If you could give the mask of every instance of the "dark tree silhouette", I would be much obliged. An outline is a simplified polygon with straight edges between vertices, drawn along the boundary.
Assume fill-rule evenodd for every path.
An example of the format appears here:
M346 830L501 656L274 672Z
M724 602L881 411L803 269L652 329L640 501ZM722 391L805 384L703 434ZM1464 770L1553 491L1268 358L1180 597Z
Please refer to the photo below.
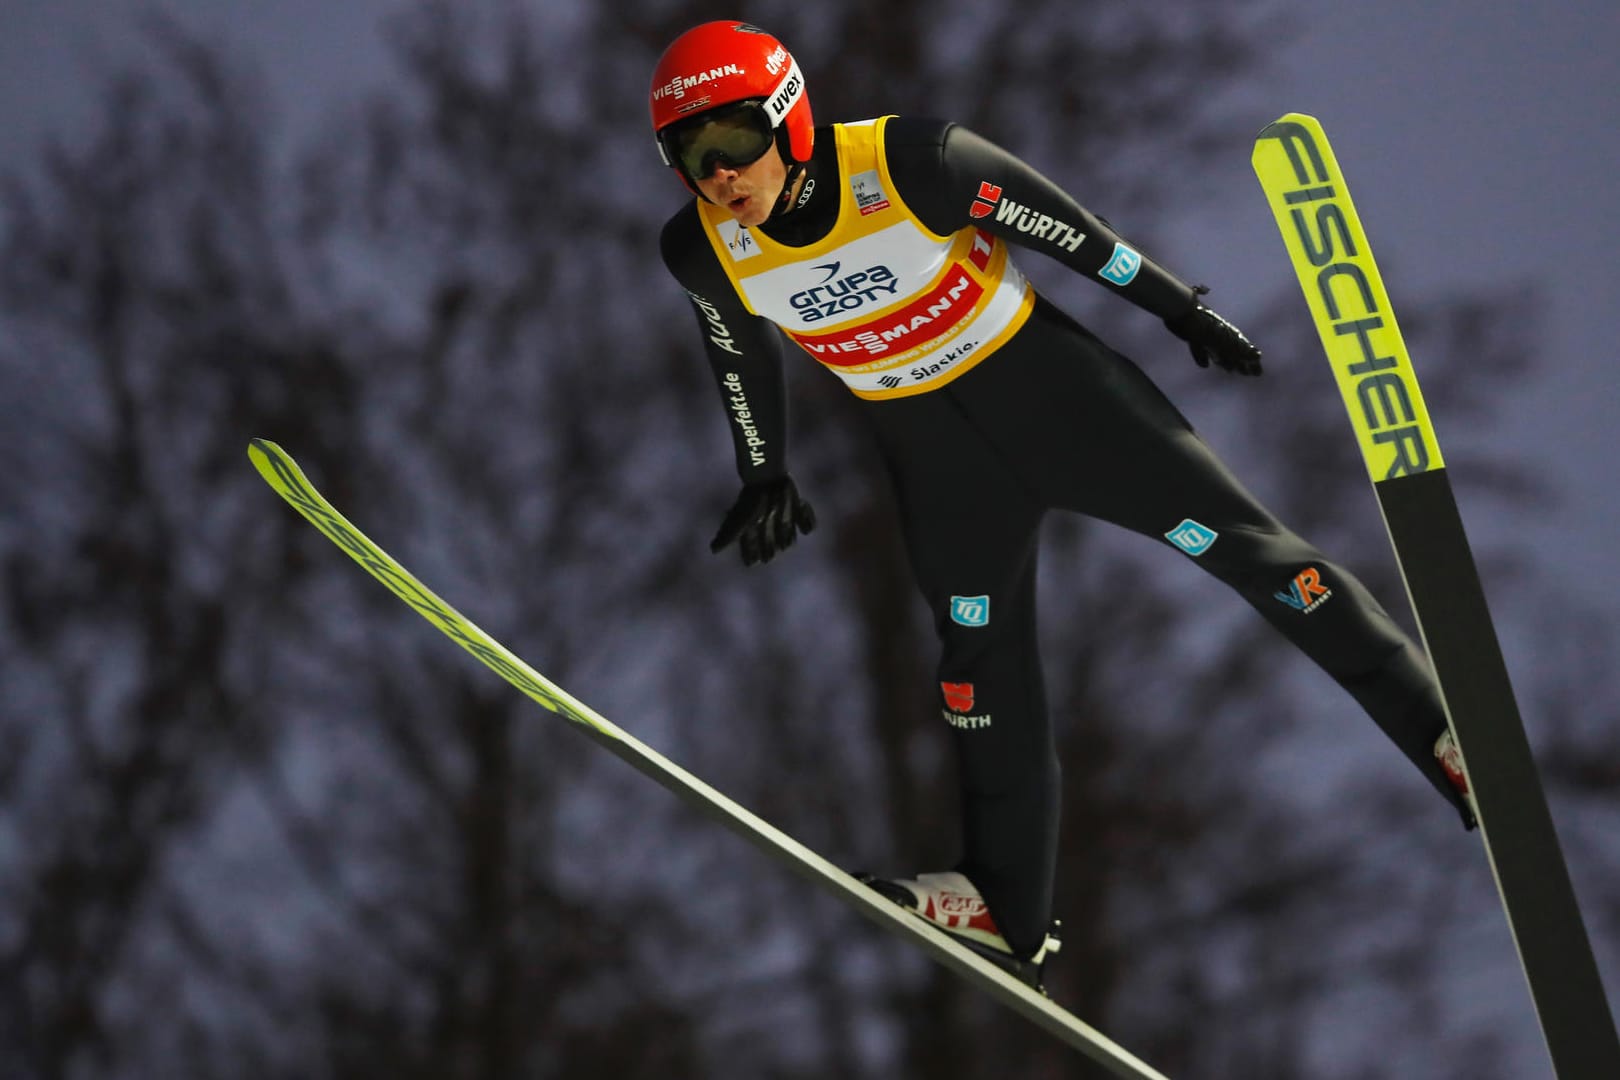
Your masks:
M397 83L331 115L321 137L290 154L267 124L247 65L166 22L150 27L164 65L109 81L97 130L5 180L0 265L0 375L12 410L0 434L0 635L7 703L0 728L0 1056L24 1076L1085 1076L1075 1056L588 746L423 625L264 490L244 459L249 436L272 437L300 458L339 507L440 593L577 695L805 842L846 864L909 872L953 859L954 766L929 693L932 647L857 403L793 354L794 469L824 526L765 572L709 558L703 545L733 493L725 426L683 299L657 263L656 230L680 199L647 140L642 89L661 44L710 12L696 4L627 3L606 11L438 2L412 7L391 24ZM1455 959L1509 952L1479 854L1342 695L1217 586L1151 545L1078 520L1053 519L1042 555L1044 642L1067 771L1057 998L1174 1076L1508 1075L1489 1027L1455 1009ZM892 111L952 115L1017 149L1190 277L1199 261L1141 223L1193 192L1198 163L1256 126L1210 104L1260 58L1262 4L1238 1L1133 8L1043 0L1007 12L899 3L750 10L795 47L823 123ZM1291 523L1354 562L1393 610L1403 607L1381 528L1309 327L1290 298L1247 327L1281 363L1239 395L1194 369L1163 331L1030 264L1033 275L1141 358ZM1608 629L1538 628L1526 712L1543 721L1554 800L1578 811L1576 877L1591 898L1618 876L1600 832L1614 815L1613 681L1590 648ZM1401 308L1429 393L1451 424L1485 418L1530 364L1535 305L1504 290ZM1464 503L1535 495L1504 466L1447 447ZM1483 552L1499 616L1522 617L1535 583L1506 552ZM1620 909L1597 904L1593 928L1612 964ZM1341 1012L1364 1013L1348 1050Z

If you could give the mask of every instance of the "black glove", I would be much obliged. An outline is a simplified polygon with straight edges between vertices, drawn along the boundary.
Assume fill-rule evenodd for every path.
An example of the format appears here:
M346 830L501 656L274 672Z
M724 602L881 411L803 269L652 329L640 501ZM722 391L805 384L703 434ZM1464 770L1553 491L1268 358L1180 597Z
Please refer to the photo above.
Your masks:
M779 479L745 485L710 544L711 552L719 553L736 540L744 564L750 566L758 562L767 562L777 553L792 545L798 532L809 534L815 526L815 515L809 503L801 499L791 478L784 476Z
M1195 299L1195 305L1184 314L1165 320L1166 328L1188 343L1192 357L1200 367L1208 367L1211 360L1225 370L1243 375L1257 376L1261 374L1261 352L1234 325ZM1195 297L1209 292L1205 286L1195 287Z

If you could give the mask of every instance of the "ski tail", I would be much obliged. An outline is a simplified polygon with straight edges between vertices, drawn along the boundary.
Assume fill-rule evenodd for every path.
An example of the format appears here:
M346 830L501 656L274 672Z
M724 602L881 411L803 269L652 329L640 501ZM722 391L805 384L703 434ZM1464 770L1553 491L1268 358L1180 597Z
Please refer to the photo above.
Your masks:
M1442 695L1449 730L1466 762L1480 833L1557 1074L1570 1077L1620 1077L1620 1044L1444 462L1383 282L1335 155L1316 119L1297 113L1282 117L1259 133L1251 160L1276 219L1349 413L1413 610Z

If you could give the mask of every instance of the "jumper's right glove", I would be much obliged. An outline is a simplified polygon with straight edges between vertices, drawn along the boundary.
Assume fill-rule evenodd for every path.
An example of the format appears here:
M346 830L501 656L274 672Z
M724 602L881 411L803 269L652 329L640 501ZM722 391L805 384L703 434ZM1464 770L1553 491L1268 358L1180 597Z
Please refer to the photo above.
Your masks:
M815 526L815 515L809 503L801 498L791 477L784 476L778 479L745 485L710 544L711 552L718 553L736 541L745 566L768 561L778 552L791 546L799 533L809 534Z
M1242 375L1257 376L1261 374L1261 351L1246 338L1241 331L1214 311L1195 299L1195 305L1185 313L1165 321L1166 328L1188 343L1193 358L1200 367L1208 367L1212 359L1222 369ZM1209 291L1203 286L1197 286L1194 294L1201 296Z

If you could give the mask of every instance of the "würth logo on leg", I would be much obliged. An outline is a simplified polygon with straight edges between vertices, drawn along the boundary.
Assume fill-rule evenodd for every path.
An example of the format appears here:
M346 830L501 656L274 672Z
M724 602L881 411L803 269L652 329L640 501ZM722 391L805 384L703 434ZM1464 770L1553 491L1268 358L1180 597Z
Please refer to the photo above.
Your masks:
M941 687L944 699L948 708L957 713L968 713L974 708L974 684L970 682L959 683L941 682Z
M976 715L972 712L976 704L975 685L971 682L942 682L940 684L945 707L942 714L948 724L960 730L976 730L990 728L992 724L992 717L989 713Z

